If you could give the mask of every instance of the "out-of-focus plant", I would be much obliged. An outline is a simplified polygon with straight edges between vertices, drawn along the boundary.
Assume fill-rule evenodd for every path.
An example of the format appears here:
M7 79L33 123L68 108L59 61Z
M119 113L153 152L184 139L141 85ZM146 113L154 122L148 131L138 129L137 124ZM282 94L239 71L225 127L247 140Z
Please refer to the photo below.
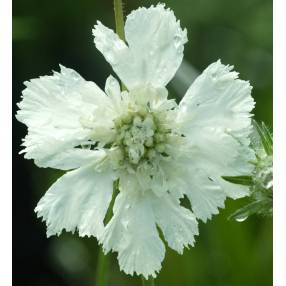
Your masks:
M241 176L233 177L223 176L224 179L235 184L248 185L250 189L249 203L234 212L229 218L240 222L246 220L251 215L255 214L265 216L272 216L273 205L272 207L273 199L273 138L271 132L263 122L260 124L253 120L254 130L251 145L255 151L256 159L253 163L255 167L252 174L249 176Z

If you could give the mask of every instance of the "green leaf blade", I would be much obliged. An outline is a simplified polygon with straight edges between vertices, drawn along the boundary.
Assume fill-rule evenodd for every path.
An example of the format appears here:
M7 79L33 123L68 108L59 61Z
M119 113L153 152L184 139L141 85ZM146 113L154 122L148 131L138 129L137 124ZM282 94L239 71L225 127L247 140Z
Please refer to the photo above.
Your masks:
M222 176L223 179L231 183L243 185L247 186L251 186L253 183L252 177L250 176Z

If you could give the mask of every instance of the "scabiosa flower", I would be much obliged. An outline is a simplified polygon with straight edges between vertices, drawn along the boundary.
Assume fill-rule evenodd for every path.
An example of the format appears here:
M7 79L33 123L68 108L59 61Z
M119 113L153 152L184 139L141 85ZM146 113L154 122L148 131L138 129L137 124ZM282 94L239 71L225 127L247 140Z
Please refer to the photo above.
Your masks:
M25 158L34 160L39 167L49 167L69 171L54 183L39 202L35 210L47 223L47 236L58 235L64 230L73 232L77 230L80 236L96 236L106 252L117 251L120 268L129 275L134 273L155 277L161 266L165 253L165 247L158 232L160 228L169 247L182 254L184 247L194 246L194 236L198 234L198 219L205 221L218 212L218 208L224 207L225 197L238 198L248 194L248 187L231 184L220 177L225 174L236 176L250 173L252 166L248 162L254 156L248 144L251 128L251 111L254 106L249 83L238 79L238 74L218 61L212 64L199 76L188 90L179 105L168 97L166 86L174 75L182 61L184 45L187 41L187 32L181 28L172 11L161 4L147 8L140 8L128 15L125 26L126 44L113 31L99 22L95 26L93 32L96 47L110 64L128 90L121 91L118 81L109 75L103 92L95 83L85 80L75 71L61 66L61 71L26 82L22 100L19 104L17 119L28 126L28 133L23 142ZM105 218L116 185L119 191L114 202L112 218L106 223ZM184 196L190 200L192 210L181 206L181 200Z

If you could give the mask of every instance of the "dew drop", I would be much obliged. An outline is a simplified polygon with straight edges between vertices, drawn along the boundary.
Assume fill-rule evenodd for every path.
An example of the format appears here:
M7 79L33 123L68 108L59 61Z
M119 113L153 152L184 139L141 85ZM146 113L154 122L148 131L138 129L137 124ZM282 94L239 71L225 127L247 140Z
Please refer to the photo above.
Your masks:
M125 229L126 231L128 229L129 223L127 220L122 220L121 222L123 226Z
M176 49L178 49L181 45L181 36L179 35L175 35L174 40L174 44Z
M106 60L110 63L114 65L117 65L118 64L118 60L116 59L111 51L107 50L105 52Z
M243 217L239 217L235 219L237 222L241 222L245 221L248 217L249 216L245 216Z

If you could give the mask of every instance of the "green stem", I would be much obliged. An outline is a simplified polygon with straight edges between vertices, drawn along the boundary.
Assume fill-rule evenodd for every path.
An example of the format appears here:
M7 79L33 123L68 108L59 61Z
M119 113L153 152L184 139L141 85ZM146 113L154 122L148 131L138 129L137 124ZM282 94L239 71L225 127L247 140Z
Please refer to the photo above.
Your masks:
M99 251L97 260L96 277L96 286L106 286L108 281L108 277L109 259L109 255L105 255L99 246ZM113 213L113 207L115 200L116 197L119 191L119 185L118 187L119 182L117 179L113 184L113 190L112 199L109 206L104 222L104 224L106 224L111 220Z
M155 283L153 278L151 277L147 280L142 276L141 275L142 282L142 286L155 286Z
M124 22L124 17L122 0L114 0L114 10L115 16L116 32L120 39L124 41L125 41ZM121 89L124 90L122 91L127 90L126 86L121 82Z
M121 40L125 41L124 25L124 21L123 10L122 0L114 0L114 8L115 16L116 32L120 38Z
M94 285L99 286L106 286L107 284L107 278L108 266L109 262L108 259L99 246L99 251L97 260L96 277L95 282L97 283Z
M106 286L107 284L108 261L108 257L105 255L101 249L99 249L96 274L96 286ZM125 41L124 25L124 21L123 10L122 0L114 0L115 24L116 22L116 32L121 40ZM118 182L115 182L114 187L114 189L112 201L108 210L107 213L105 222L108 223L112 216L112 210L114 202L116 195L118 192ZM126 89L122 83L122 90ZM148 285L155 285L153 284L145 284Z

